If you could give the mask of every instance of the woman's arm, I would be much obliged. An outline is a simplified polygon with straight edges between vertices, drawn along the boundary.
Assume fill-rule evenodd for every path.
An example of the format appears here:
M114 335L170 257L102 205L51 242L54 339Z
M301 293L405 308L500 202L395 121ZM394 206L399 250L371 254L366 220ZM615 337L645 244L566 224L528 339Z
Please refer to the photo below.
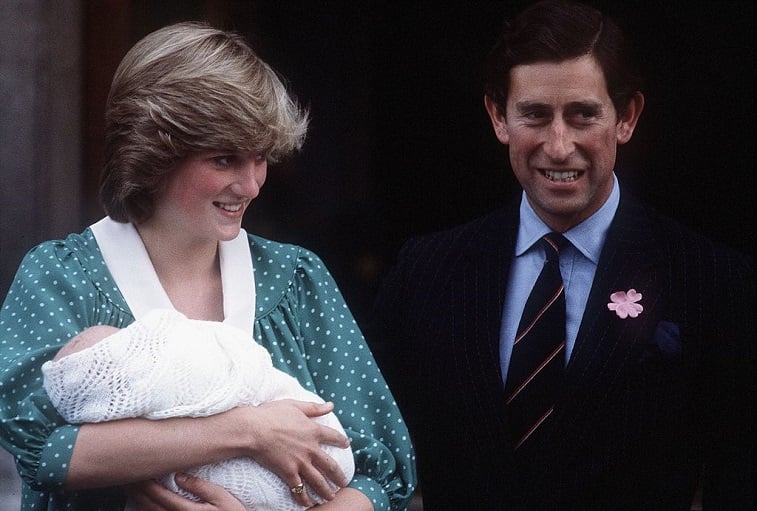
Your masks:
M132 485L126 489L127 494L140 511L245 511L245 507L230 493L222 487L187 474L177 474L176 481L181 488L205 501L200 503L185 498L153 480L146 481Z
M140 511L244 511L244 507L225 489L196 477L188 476L184 478L178 477L177 482L181 488L203 499L206 503L198 503L184 498L154 481L146 481L132 486L126 490L133 502L139 506ZM351 488L343 488L337 492L333 500L320 505L316 509L320 511L374 511L374 507L368 498L360 492Z
M264 404L258 407L240 407L210 417L165 419L159 420L131 419L83 425L75 443L66 480L66 488L72 490L121 485L158 477L168 473L184 471L198 465L216 462L233 457L248 456L275 473L291 487L302 481L308 483L325 499L333 495L328 479L340 486L347 484L339 467L321 448L322 443L346 448L350 441L334 430L309 419L330 412L334 405L284 400Z
M353 488L345 487L338 492L333 500L325 503L317 507L318 511L374 511L374 506L368 497L361 492Z

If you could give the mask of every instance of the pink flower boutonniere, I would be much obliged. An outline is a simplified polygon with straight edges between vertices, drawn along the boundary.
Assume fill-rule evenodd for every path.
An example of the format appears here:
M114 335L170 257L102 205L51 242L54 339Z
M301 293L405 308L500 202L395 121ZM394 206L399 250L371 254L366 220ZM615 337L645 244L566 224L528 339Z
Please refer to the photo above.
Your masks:
M615 312L619 318L624 319L628 317L635 318L643 311L643 306L638 303L642 298L642 294L637 292L635 289L629 289L627 292L623 291L618 291L611 294L610 297L611 303L607 304L608 309Z

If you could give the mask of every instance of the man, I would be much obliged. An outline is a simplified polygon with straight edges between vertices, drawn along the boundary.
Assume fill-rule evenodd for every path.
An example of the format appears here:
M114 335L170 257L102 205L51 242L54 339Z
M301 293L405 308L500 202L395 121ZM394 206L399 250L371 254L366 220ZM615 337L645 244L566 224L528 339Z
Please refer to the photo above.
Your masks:
M752 263L640 203L627 192L614 173L617 146L630 141L645 104L639 77L630 59L623 34L614 22L586 5L549 0L530 6L507 27L488 58L484 102L498 140L508 148L511 166L524 192L509 206L460 227L409 241L403 248L378 297L369 340L406 419L415 442L424 510L591 509L688 509L703 502L705 509L753 509L754 500L754 283ZM528 321L529 296L543 267L559 267L556 290ZM558 326L557 341L531 368L529 355ZM538 240L551 235L548 245Z

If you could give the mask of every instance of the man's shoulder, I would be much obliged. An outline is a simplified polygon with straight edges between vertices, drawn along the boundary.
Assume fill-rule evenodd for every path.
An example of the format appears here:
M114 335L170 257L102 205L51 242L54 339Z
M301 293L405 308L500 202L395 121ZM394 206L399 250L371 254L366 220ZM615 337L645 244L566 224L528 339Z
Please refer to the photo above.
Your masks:
M675 217L671 214L633 197L628 197L622 204L618 214L622 216L620 222L626 225L634 225L636 229L642 229L647 242L653 244L671 257L684 259L703 258L729 261L733 264L748 267L754 264L749 257L720 239L706 234L700 229Z
M473 243L501 242L505 238L512 236L517 232L517 211L513 212L510 208L501 208L469 220L463 223L415 236L407 240L405 244L405 249L412 247L432 249L436 250L443 249L450 251L461 250Z
M517 210L514 217L509 210L505 208L496 210L457 225L409 238L403 245L398 256L398 265L413 272L429 272L448 271L454 268L458 268L467 261L475 261L479 262L508 253L514 244L517 228Z

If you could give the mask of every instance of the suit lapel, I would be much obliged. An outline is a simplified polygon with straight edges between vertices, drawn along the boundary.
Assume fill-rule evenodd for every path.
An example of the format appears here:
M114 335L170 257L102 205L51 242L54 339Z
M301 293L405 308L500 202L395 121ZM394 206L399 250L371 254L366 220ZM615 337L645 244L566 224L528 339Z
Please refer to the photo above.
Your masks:
M453 307L460 313L455 316L460 318L453 326L453 338L457 340L455 356L459 364L466 364L464 371L480 401L478 405L493 419L493 427L501 431L507 424L504 404L503 387L499 362L499 341L505 289L517 231L517 202L514 211L504 210L489 217L481 226L480 230L468 242L450 284L460 290L453 293L455 300Z
M664 309L665 299L660 270L662 261L659 246L652 237L653 230L642 207L630 198L622 198L602 252L593 284L566 374L566 382L561 395L562 405L558 421L562 428L584 422L579 418L597 412L588 410L600 403L631 359L632 353L637 344L651 338L660 319L660 311ZM640 302L644 309L638 317L622 319L607 308L612 292L634 289L643 295Z

